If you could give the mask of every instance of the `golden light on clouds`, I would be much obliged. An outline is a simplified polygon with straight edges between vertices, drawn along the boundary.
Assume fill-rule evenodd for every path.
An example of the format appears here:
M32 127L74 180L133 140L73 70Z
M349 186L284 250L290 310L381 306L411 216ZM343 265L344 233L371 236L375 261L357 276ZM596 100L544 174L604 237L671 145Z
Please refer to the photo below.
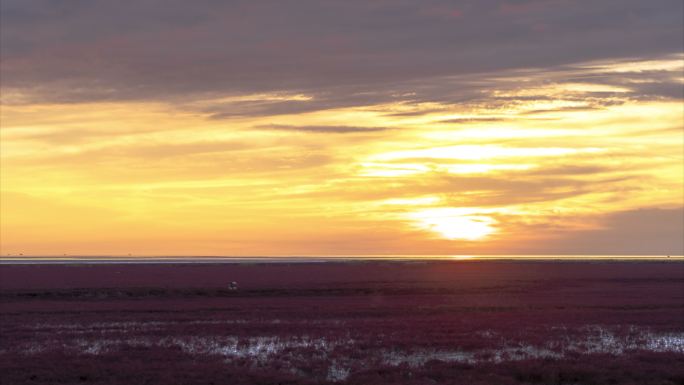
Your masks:
M2 252L6 254L138 254L211 255L374 254L453 254L549 252L574 253L575 237L618 228L619 216L642 210L666 213L682 208L684 164L682 154L682 100L637 96L628 80L618 85L562 80L598 70L621 74L633 71L672 71L675 78L682 69L682 60L657 61L580 64L569 74L557 73L544 80L531 72L496 73L496 86L466 103L387 101L306 109L307 103L318 103L317 97L303 93L263 93L212 97L188 102L81 102L63 103L17 102L21 97L12 91L2 107ZM294 110L269 110L279 103L294 103ZM234 115L218 113L219 108L244 111ZM449 81L437 79L435 88ZM414 98L408 90L401 98Z

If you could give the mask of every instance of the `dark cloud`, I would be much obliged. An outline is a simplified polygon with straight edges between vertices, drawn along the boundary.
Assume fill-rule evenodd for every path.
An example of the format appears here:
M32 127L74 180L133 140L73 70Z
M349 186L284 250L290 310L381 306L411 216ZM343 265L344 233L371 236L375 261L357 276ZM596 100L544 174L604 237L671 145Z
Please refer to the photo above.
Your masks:
M651 99L655 97L666 99L684 99L684 85L679 81L673 80L669 82L664 81L662 82L643 82L635 84L632 87L635 93L646 99Z
M341 2L310 0L285 3L281 1L149 0L138 1L24 0L3 0L1 4L1 66L3 88L21 91L30 98L62 102L105 100L142 100L187 101L207 94L227 95L277 91L300 92L321 96L311 101L272 103L243 114L307 111L368 102L367 91L383 94L372 99L397 99L440 98L416 86L416 98L392 96L398 83L410 89L410 82L528 68L546 69L591 60L623 58L642 59L682 52L682 4L680 0L531 1L480 0L476 1L416 0L386 1L353 0ZM216 117L233 117L231 108L215 111ZM657 87L665 95L680 95L665 85Z

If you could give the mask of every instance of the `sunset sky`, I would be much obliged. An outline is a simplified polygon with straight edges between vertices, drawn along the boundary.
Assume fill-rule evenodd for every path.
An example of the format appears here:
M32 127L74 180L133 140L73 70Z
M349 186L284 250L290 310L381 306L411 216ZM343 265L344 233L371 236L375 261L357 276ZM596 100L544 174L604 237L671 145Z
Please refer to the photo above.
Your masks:
M442 1L438 0L161 1L1 0L1 122L1 254L204 255L435 254L684 254L684 36L682 0L519 0Z

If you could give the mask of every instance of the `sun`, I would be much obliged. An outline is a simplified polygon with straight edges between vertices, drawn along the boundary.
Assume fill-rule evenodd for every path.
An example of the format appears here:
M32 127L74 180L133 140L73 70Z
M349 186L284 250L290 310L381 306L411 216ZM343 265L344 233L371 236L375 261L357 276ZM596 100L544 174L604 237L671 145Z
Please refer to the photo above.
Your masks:
M440 208L436 209L429 209L412 213L411 216L418 227L437 233L442 237L451 240L462 240L475 241L484 239L496 231L495 225L497 221L491 217L477 213L474 210L466 208Z

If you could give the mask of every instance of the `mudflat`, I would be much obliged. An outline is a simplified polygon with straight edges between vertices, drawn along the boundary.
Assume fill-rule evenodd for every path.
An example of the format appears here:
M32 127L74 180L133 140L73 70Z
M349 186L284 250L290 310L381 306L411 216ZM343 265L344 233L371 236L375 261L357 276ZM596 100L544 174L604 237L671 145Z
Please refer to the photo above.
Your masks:
M684 383L684 262L561 261L475 261L275 263L159 264L40 264L0 266L0 377L5 384L91 383L98 384L211 384L330 384L422 384L426 383L469 384L602 384L606 383L675 384Z

